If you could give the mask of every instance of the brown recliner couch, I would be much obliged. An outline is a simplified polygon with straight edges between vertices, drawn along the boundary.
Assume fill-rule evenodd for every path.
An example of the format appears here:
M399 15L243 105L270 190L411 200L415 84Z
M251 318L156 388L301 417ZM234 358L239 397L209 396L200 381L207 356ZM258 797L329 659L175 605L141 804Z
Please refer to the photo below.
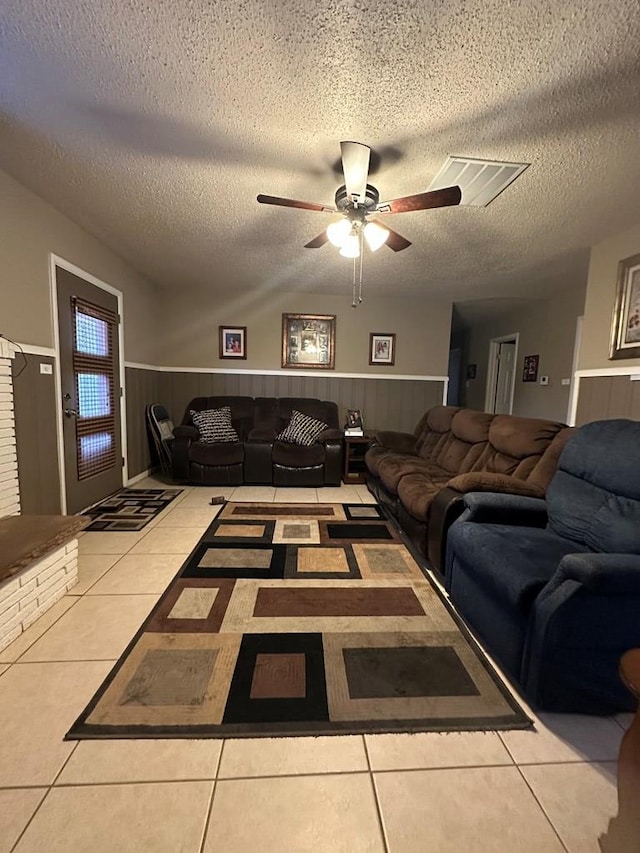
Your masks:
M181 425L175 428L172 446L172 467L174 480L201 485L273 484L280 486L309 486L340 485L343 463L343 443L336 403L312 398L257 398L238 396L195 397L187 406ZM203 443L189 412L220 408L230 406L232 424L239 437L237 442ZM277 441L276 436L289 423L293 408L328 425L311 447Z
M565 425L553 421L505 415L497 415L449 406L437 406L425 413L413 433L379 432L365 457L367 468L366 481L370 491L392 514L423 556L438 570L443 567L447 529L463 510L463 494L473 491L504 492L542 498L556 468L559 455L573 430Z

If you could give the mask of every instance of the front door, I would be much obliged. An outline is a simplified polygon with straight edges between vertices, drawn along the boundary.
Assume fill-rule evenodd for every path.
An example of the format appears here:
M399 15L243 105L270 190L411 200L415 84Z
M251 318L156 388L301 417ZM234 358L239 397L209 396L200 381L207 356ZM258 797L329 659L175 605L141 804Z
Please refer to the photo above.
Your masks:
M64 460L67 513L72 514L82 510L121 488L123 463L121 441L119 338L118 304L116 296L60 267L56 267L57 299L60 351L61 392L62 396Z

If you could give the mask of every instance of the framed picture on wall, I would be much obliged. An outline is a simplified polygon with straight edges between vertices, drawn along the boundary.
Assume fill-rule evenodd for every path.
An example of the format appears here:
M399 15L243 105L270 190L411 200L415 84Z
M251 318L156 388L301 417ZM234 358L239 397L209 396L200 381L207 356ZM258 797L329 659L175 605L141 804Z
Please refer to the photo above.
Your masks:
M369 354L369 365L386 365L393 366L395 363L395 345L396 333L370 333Z
M523 373L522 378L522 382L536 382L538 377L539 354L529 355L524 357Z
M612 320L610 350L609 359L626 359L640 357L640 253L623 260L619 263L616 297Z
M219 359L247 359L247 331L246 327L232 326L219 326Z
M282 368L293 368L334 369L335 355L335 337L336 315L282 314Z

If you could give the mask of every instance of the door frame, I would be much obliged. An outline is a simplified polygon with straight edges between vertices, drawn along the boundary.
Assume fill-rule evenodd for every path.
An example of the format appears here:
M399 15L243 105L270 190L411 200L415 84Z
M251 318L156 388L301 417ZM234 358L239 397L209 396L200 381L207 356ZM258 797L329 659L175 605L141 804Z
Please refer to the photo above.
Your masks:
M122 485L126 485L128 478L126 416L126 398L124 348L124 305L122 292L54 253L49 253L49 268L50 300L53 329L54 355L54 374L57 405L56 422L61 511L65 515L67 510L66 491L66 475L64 463L62 396L59 329L58 318L56 267L60 267L93 285L116 296L120 320L118 332L119 354L119 385L122 390L120 397L121 452L125 462L122 468Z
M568 403L567 424L574 427L577 413L578 390L579 384L579 376L577 375L579 356L581 346L584 315L579 315L576 320L576 330L572 362L569 397Z
M512 414L513 409L519 342L519 332L514 333L492 338L489 343L489 349L484 409L485 412L492 412L493 406L495 399L495 388L497 379L498 369L497 365L498 361L497 356L500 343L515 342L514 359L514 367L510 391L510 398L509 413Z

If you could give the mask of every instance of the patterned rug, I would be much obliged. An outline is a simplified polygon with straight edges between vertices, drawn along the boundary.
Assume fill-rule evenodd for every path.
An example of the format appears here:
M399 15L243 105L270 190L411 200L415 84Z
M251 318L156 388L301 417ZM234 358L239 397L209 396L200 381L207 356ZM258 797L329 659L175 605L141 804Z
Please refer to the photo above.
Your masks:
M529 721L411 553L396 528L377 505L227 503L213 521L93 699L68 733L67 739L153 737L241 737L415 731L490 730L528 727Z
M182 492L182 489L134 489L124 488L82 513L93 519L85 531L113 531L124 532L137 531L145 527L152 518L161 511Z

